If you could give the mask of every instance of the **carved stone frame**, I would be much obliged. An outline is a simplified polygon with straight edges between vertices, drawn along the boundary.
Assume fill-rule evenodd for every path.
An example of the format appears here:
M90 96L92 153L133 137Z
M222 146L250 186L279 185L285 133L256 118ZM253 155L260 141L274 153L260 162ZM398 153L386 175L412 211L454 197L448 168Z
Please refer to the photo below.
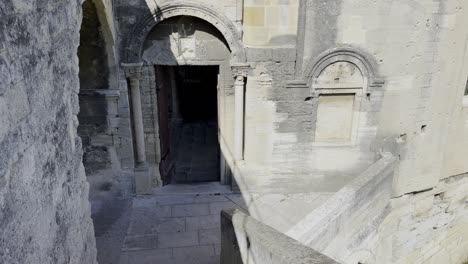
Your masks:
M314 112L316 116L318 111L318 99L320 95L341 94L355 94L353 112L353 122L350 140L345 142L314 142L314 146L354 146L358 143L359 127L361 123L360 114L362 107L362 101L365 95L371 92L370 89L373 88L382 87L384 83L383 79L377 74L377 64L371 59L366 56L364 52L352 47L339 47L327 51L323 53L315 60L311 62L305 70L305 81L311 89L311 96L317 101L314 105ZM315 81L326 67L337 62L347 62L353 64L360 70L363 78L363 83L362 87L347 87L335 88L332 86L318 86ZM312 118L317 121L317 116ZM315 130L314 132L314 141L315 141Z

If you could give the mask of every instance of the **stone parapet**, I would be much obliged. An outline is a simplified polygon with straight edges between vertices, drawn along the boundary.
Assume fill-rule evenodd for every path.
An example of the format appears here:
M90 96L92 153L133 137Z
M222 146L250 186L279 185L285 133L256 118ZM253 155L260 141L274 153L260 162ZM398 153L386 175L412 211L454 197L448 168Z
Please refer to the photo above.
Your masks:
M240 210L235 209L233 210L224 210L221 214L221 263L226 264L325 264L337 264L339 263L330 258L313 249L303 245L297 241L264 224L259 222Z

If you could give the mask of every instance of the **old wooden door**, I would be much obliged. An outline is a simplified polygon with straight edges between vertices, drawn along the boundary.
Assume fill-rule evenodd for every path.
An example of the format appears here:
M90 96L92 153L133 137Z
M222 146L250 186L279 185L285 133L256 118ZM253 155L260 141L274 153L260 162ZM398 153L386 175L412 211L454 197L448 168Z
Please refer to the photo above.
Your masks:
M168 103L170 99L169 96L170 82L167 78L172 75L168 73L169 68L162 66L155 66L156 76L157 101L158 105L159 121L160 147L161 153L160 172L162 180L164 185L171 183L174 172L174 162L171 151L170 146L170 132L168 110L169 112L169 107Z

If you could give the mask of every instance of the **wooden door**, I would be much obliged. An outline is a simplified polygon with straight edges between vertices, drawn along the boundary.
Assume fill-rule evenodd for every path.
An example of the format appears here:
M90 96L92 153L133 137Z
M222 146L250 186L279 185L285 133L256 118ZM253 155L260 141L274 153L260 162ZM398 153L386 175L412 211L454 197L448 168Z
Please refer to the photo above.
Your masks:
M169 78L168 68L163 66L155 66L156 78L157 100L158 105L159 121L159 128L160 144L161 158L160 167L159 167L162 180L164 185L171 183L174 172L174 162L171 151L170 147L170 143L169 110L169 99L170 80L166 79Z

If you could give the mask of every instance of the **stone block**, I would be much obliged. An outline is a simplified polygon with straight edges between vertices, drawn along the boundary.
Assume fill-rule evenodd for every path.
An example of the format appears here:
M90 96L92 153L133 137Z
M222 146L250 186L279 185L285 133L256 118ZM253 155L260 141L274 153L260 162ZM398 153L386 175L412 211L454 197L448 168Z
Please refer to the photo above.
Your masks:
M135 170L135 183L136 193L139 194L150 194L152 193L151 176L148 170L144 170L140 171Z
M174 195L175 196L160 196L156 197L156 203L160 205L176 205L189 204L193 204L195 198L192 196L186 195L182 195L178 196Z
M220 227L216 228L206 229L203 229L198 231L199 235L199 239L200 245L219 244L221 243L221 234Z
M123 252L120 258L120 264L136 264L134 263L143 264L147 264L162 263L160 262L167 263L171 263L172 255L172 249L151 249L153 250L133 251L127 252Z
M159 248L163 248L184 247L195 246L199 245L198 234L197 232L182 232L180 233L160 233L158 237L158 246Z
M192 217L188 217L184 220L186 220L186 225L187 231L192 231L202 229L207 229L216 228L220 227L220 217L217 213L216 215L198 216Z
M285 61L294 62L296 59L296 49L294 48L274 48L272 51L272 59L277 62L287 62Z
M113 144L113 139L112 135L97 135L90 138L91 140L90 144L94 146L112 146Z
M209 215L209 208L208 204L188 204L186 205L173 205L172 208L172 216L175 217L194 216Z
M272 50L271 48L246 48L246 50L247 60L250 62L255 62L270 61L272 58L273 57Z
M211 245L205 245L201 246L197 246L185 247L174 248L173 251L174 256L179 259L197 259L202 258L208 256L214 256L215 254L214 247Z
M157 247L157 235L145 235L141 236L127 236L124 241L122 249L122 251L127 251L142 250L153 249Z
M155 219L155 223L153 229L154 232L161 233L181 232L185 232L186 226L186 222L185 218L161 218L159 219ZM191 230L186 230L189 231Z
M247 7L244 7L244 26L263 27L265 24L265 8L261 6L251 7L245 6Z

